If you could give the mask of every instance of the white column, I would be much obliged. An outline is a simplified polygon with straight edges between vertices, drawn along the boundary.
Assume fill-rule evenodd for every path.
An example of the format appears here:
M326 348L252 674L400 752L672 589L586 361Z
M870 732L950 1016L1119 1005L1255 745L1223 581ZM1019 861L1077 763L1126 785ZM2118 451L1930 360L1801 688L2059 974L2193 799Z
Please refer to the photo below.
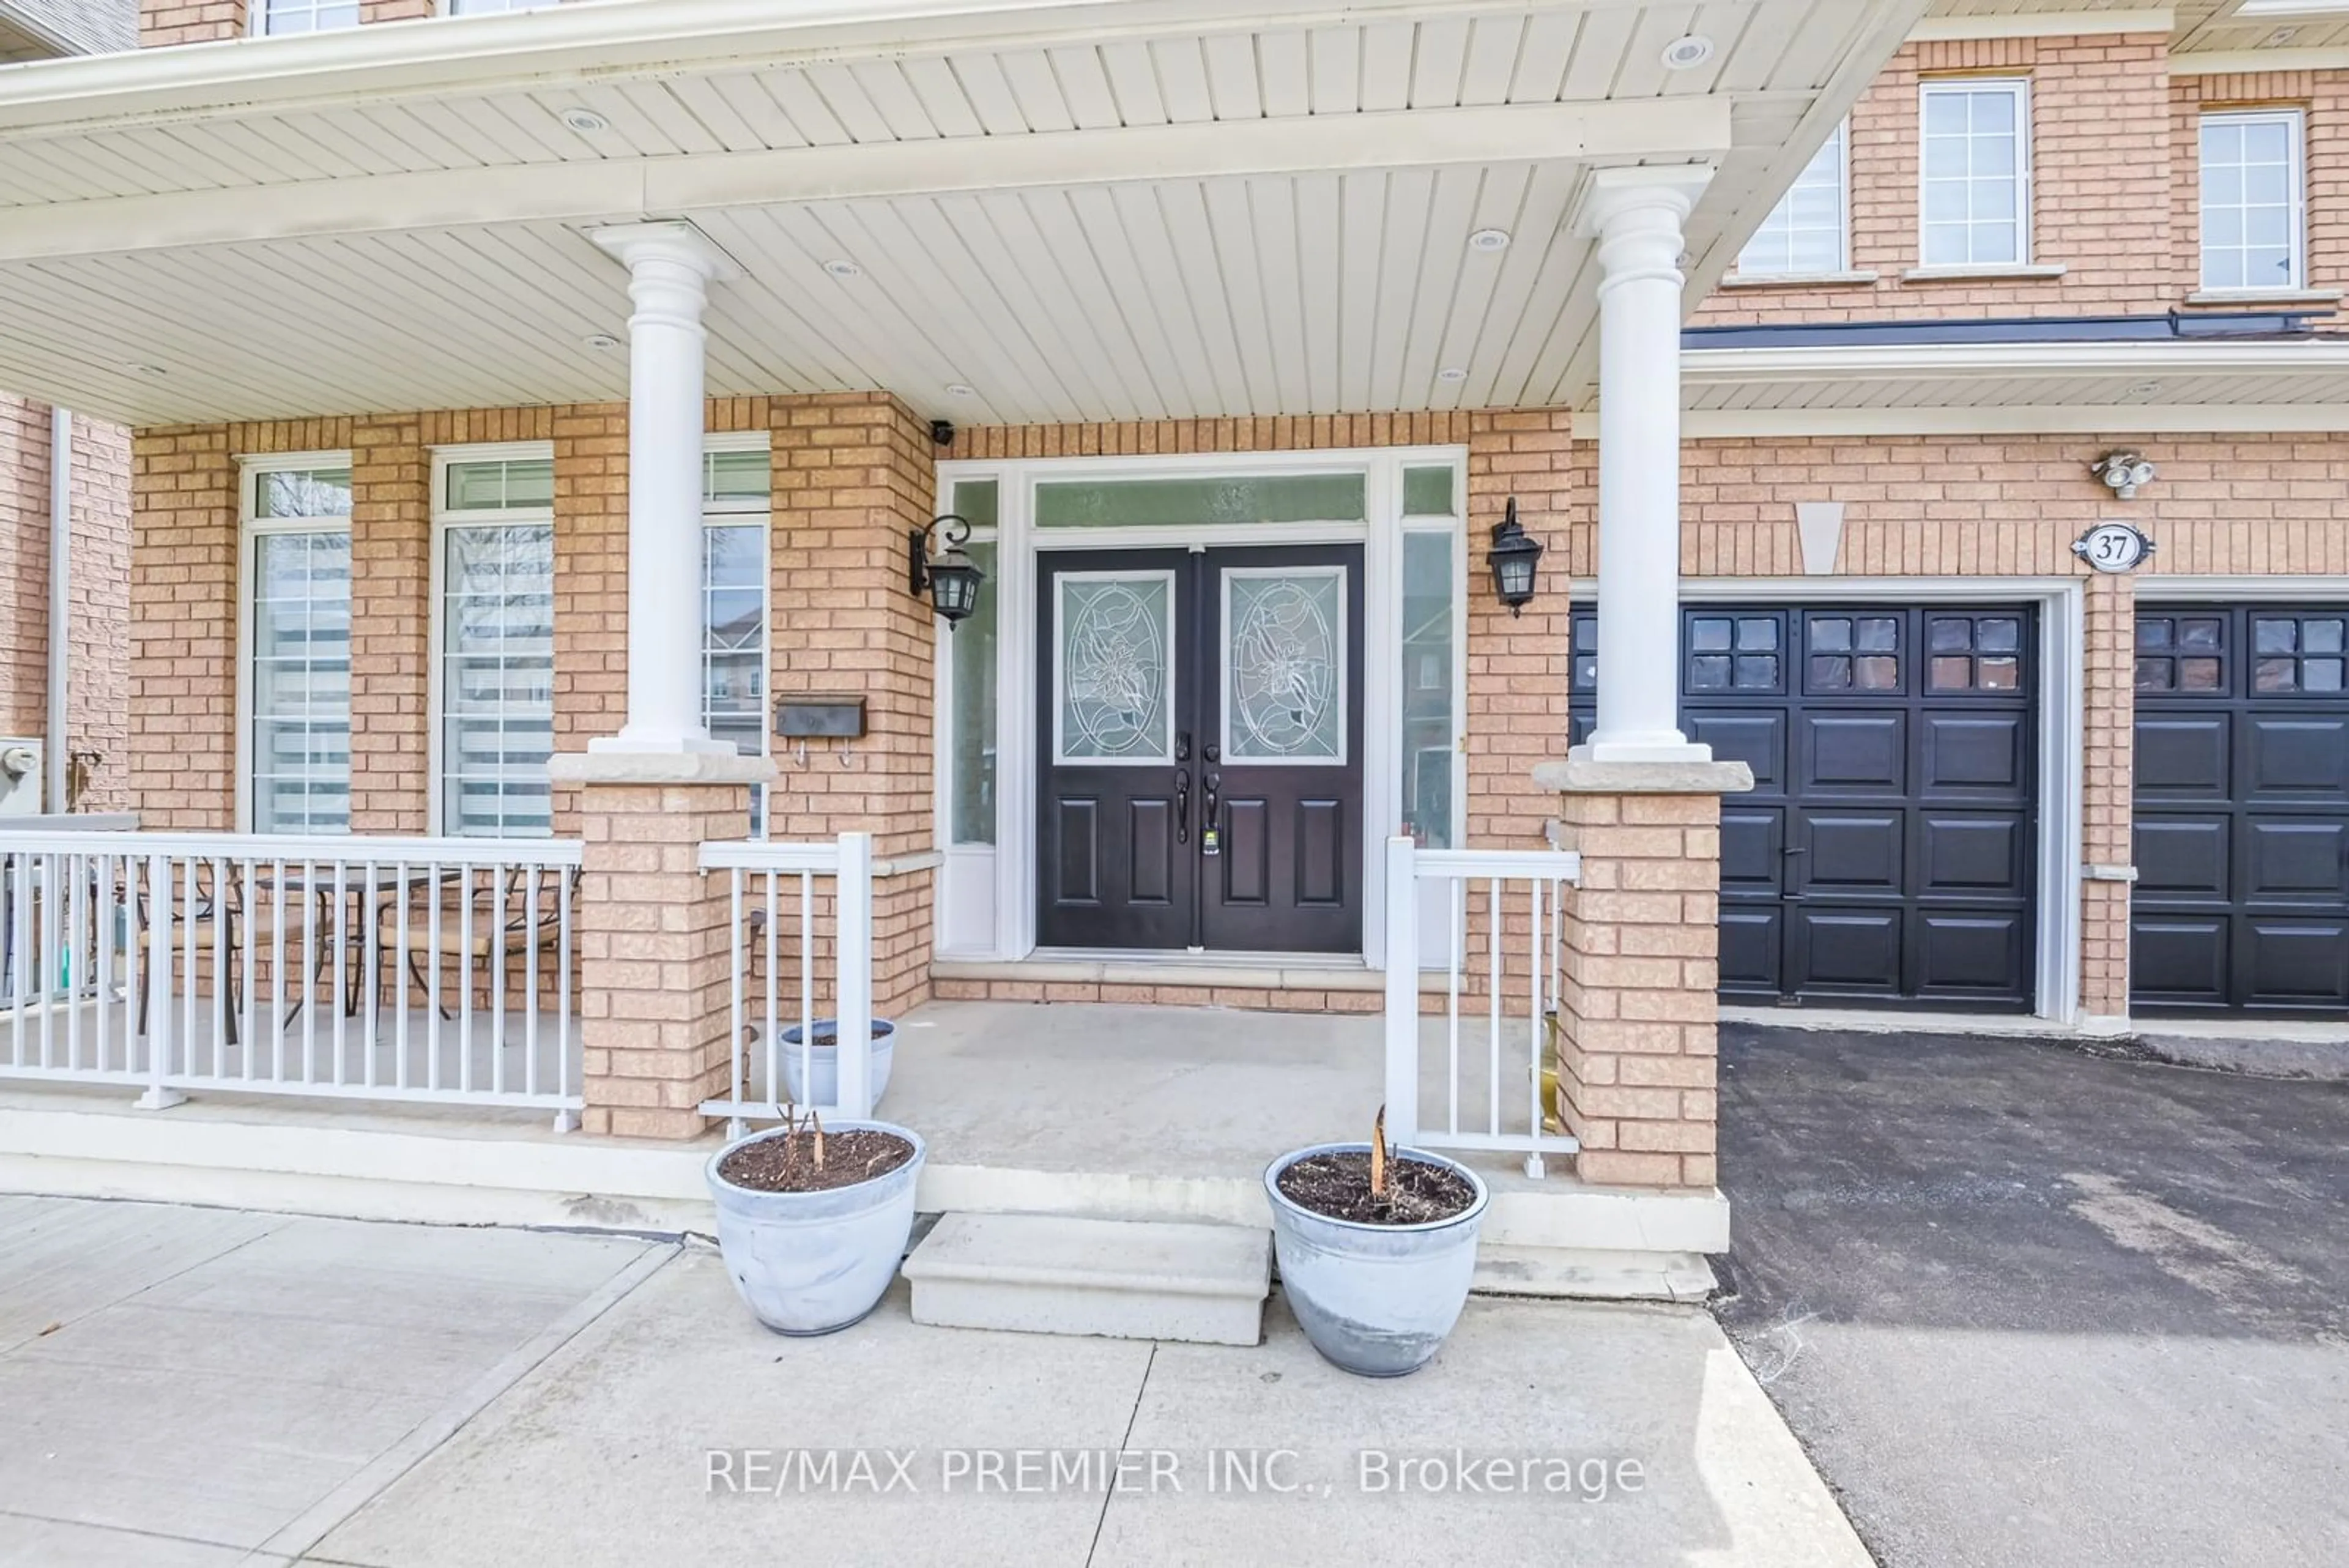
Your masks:
M1713 174L1706 167L1609 169L1595 175L1577 228L1598 240L1599 323L1597 715L1590 740L1575 753L1603 762L1709 762L1710 747L1690 743L1678 726L1681 407L1680 348L1684 277L1680 269L1684 221Z
M626 722L617 736L592 739L589 751L732 755L732 746L710 740L703 720L698 626L706 331L702 320L709 284L734 271L725 254L689 223L672 222L615 226L594 231L595 241L629 267L629 334L627 695Z

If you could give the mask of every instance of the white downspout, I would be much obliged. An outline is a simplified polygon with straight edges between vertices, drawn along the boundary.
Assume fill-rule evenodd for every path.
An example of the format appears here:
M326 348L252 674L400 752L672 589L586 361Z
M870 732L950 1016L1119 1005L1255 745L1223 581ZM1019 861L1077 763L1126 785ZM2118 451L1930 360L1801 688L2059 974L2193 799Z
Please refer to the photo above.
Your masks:
M72 443L72 414L63 407L51 408L50 534L46 742L47 776L46 810L57 815L66 812L70 753L67 730L70 627L70 574Z

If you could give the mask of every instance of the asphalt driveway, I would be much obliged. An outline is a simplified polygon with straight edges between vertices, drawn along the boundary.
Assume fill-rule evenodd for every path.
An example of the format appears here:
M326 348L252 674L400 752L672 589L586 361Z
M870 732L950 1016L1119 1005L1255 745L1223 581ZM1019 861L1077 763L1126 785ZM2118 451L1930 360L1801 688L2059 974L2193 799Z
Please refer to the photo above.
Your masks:
M1719 1311L1730 1334L1886 1568L2052 1568L2156 1562L2284 1567L2349 1563L2349 1085L2247 1077L2104 1056L2051 1043L1723 1027L1722 1106L1724 1183L1734 1203L1733 1296Z

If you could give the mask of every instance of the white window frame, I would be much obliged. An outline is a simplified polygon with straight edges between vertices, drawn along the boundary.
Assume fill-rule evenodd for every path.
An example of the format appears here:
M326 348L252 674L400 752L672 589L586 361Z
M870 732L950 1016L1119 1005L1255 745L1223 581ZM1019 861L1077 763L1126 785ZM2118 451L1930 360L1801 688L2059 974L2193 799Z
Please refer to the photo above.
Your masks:
M442 16L507 15L520 12L553 7L563 0L512 0L496 9L468 12L459 10L460 0L436 0L436 15Z
M2201 292L2251 296L2297 292L2307 288L2306 237L2308 223L2306 173L2306 119L2304 111L2296 108L2209 110L2198 116L2196 179L2198 281ZM2283 124L2288 129L2290 194L2288 242L2290 267L2289 280L2273 284L2216 286L2208 277L2209 247L2201 132L2214 121Z
M1795 281L1845 273L1851 269L1852 211L1850 120L1847 116L1838 123L1830 139L1837 148L1837 246L1833 266L1826 272L1795 269L1783 271L1748 268L1744 254L1753 243L1753 236L1742 246L1733 274L1741 280ZM1795 185L1791 185L1763 220L1764 226L1794 199ZM1816 153L1797 176L1795 185L1816 160Z
M347 26L325 28L315 27L295 32L274 32L269 25L274 0L249 0L247 25L248 32L252 36L301 36L349 30L364 24L363 13ZM328 0L309 0L314 14L317 5L326 4Z
M1920 270L1936 273L1999 272L2033 265L2034 250L2032 101L2030 78L2022 77L1942 77L1921 80L1919 90L1917 206L1917 257ZM2015 132L2016 248L2014 256L2000 262L1970 258L1960 262L1935 262L1927 254L1926 188L1929 181L1926 125L1930 101L1938 93L1982 93L2003 90L2013 99Z
M526 441L439 447L431 450L428 639L427 834L436 836L456 836L457 828L445 816L444 732L446 680L445 615L448 530L452 527L543 524L554 527L554 506L455 509L447 501L450 468L491 462L554 461L552 441Z
M771 756L774 743L774 695L772 585L774 540L772 524L771 438L767 431L713 433L704 437L703 461L715 454L753 452L770 455L770 491L758 501L711 498L705 482L702 514L704 562L707 558L707 533L713 527L755 527L762 534L764 567L760 579L761 628L761 665L764 708L760 727L761 756ZM701 599L702 619L697 629L697 663L699 672L701 711L706 727L709 716L708 661L709 648L707 617L707 566L698 574L697 597ZM754 789L754 836L766 837L768 815L756 785Z
M353 461L349 451L322 451L239 456L238 598L234 699L233 826L238 833L254 833L254 828L253 736L254 600L257 558L256 540L264 535L328 531L337 523L347 535L351 529L351 517L260 517L259 494L262 478L270 473L321 469L349 469Z

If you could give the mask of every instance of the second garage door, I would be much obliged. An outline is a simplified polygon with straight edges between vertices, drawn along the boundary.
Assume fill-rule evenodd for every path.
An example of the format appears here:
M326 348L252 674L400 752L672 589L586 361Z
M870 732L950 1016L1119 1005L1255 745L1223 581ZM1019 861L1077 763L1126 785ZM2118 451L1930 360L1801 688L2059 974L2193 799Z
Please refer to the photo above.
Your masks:
M2033 1002L2036 639L2031 607L1691 606L1682 611L1682 700L1683 728L1723 759L1748 763L1756 789L1724 800L1722 852L1722 996L1734 1002L1899 1003L2027 1011ZM1594 615L1575 617L1577 740L1587 732L1596 680Z
M2349 1012L2349 604L2323 606L2143 606L2137 618L2134 824L2137 880L2132 901L2132 1008L2147 1013L2235 1012L2338 1018Z

